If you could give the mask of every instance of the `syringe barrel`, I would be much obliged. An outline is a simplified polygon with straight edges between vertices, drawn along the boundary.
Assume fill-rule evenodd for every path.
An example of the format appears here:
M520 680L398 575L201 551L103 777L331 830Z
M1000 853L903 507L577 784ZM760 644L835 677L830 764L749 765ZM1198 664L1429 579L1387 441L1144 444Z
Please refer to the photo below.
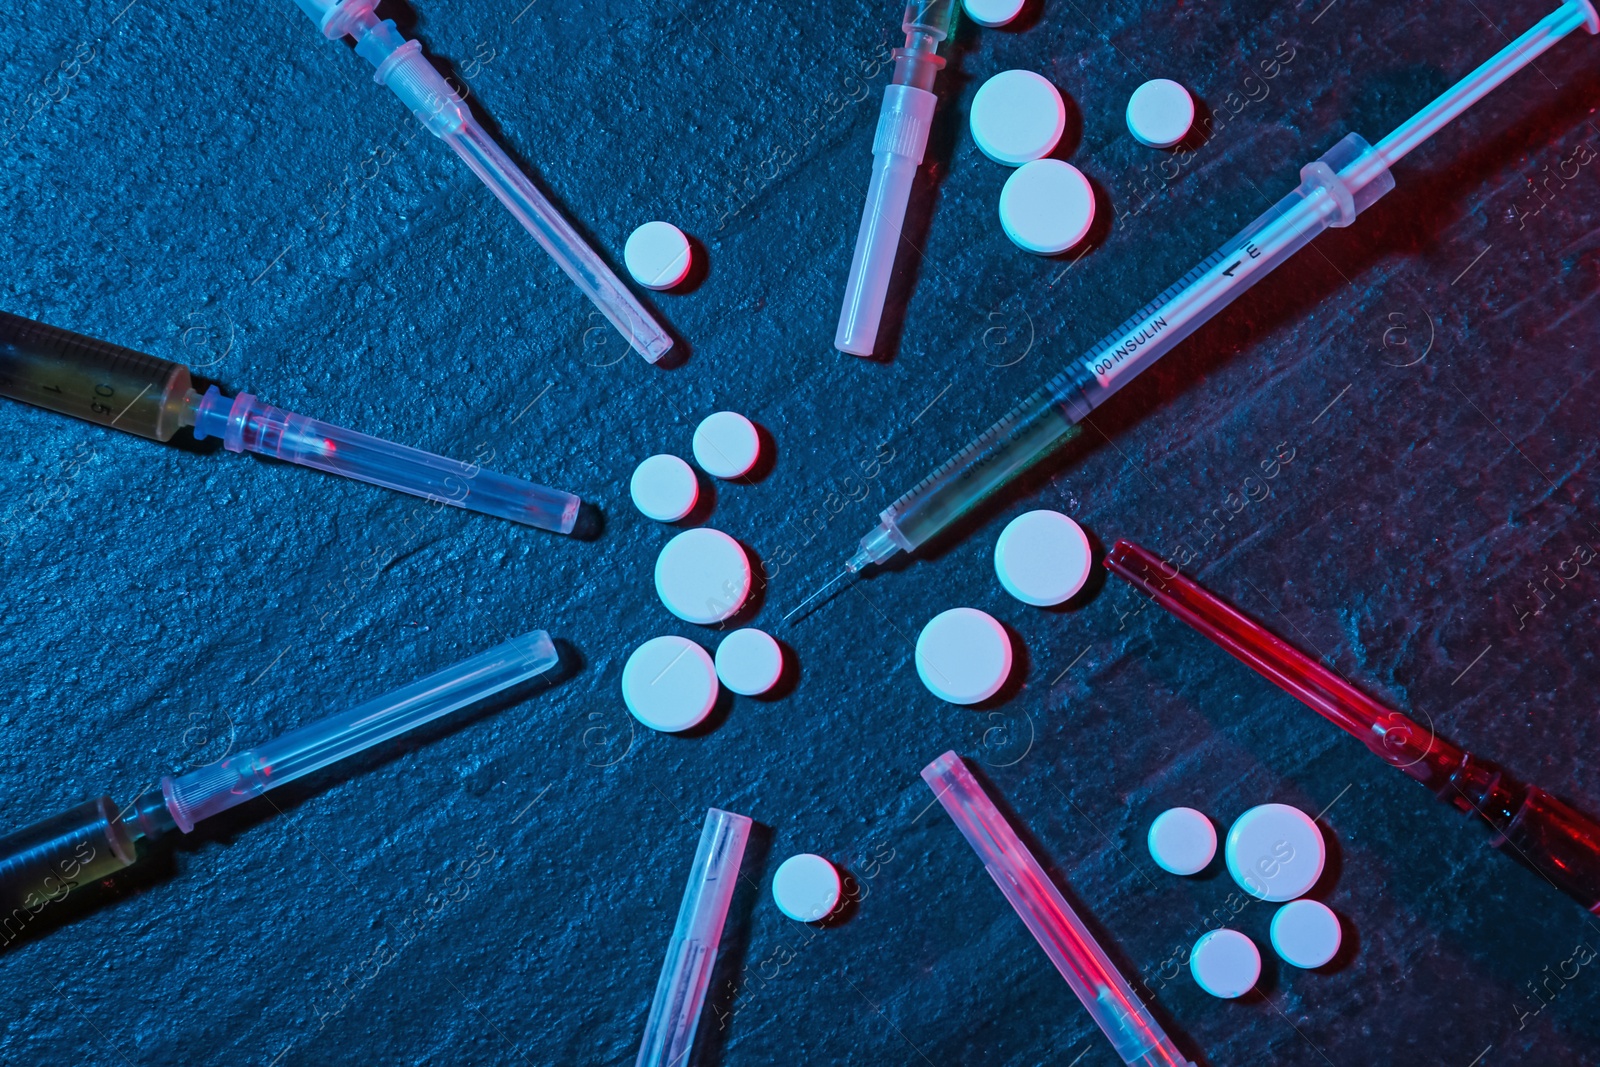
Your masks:
M0 395L163 442L169 440L182 424L184 400L191 386L189 369L184 365L0 311Z
M1301 168L1302 183L1088 351L1065 376L1082 398L1083 409L1069 403L1068 412L1076 421L1101 404L1136 375L1173 348L1327 228L1345 226L1394 186L1393 178L1364 139L1351 133L1313 163ZM1360 174L1359 186L1345 179Z
M0 948L25 935L36 919L75 888L106 877L132 864L137 856L132 837L109 797L101 796L0 838Z
M1052 383L1029 396L992 427L885 509L880 516L880 525L862 541L859 554L848 564L854 571L868 563L880 563L901 551L913 551L946 528L1017 474L1081 432L1081 428L1066 416Z

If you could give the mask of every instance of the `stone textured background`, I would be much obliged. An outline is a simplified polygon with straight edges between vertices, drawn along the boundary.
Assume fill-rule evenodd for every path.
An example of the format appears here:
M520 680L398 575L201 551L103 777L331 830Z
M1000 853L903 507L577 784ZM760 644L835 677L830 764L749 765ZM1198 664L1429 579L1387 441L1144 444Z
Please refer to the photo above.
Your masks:
M957 33L927 169L917 189L884 361L841 357L830 345L860 210L895 4L748 5L718 0L459 0L390 12L466 82L486 121L615 261L632 226L665 217L697 239L710 269L693 291L651 298L691 351L673 371L634 357L457 159L423 133L348 49L325 42L289 1L19 0L0 9L0 307L164 356L274 404L546 482L599 503L607 525L595 541L565 539L270 462L143 440L0 402L4 548L0 589L0 801L15 826L106 790L126 802L164 773L206 762L539 626L568 642L573 669L547 692L454 719L209 822L0 955L0 1061L10 1064L631 1064L705 807L725 806L760 822L695 1059L699 1064L1113 1065L1115 1058L917 776L925 762L954 747L984 772L1184 1048L1201 1064L1575 1064L1596 1062L1598 961L1540 1001L1526 988L1600 946L1600 923L1488 845L1488 836L1183 626L1102 577L1062 611L1030 610L1000 591L989 558L1004 521L1034 506L1073 513L1103 546L1124 535L1166 552L1189 542L1202 580L1380 696L1592 812L1598 812L1594 566L1540 608L1527 586L1600 537L1593 497L1597 391L1600 42L1575 35L1396 168L1399 187L1349 231L1329 233L1104 408L1083 440L924 558L839 593L786 627L777 620L837 566L883 505L1296 183L1298 169L1352 130L1374 140L1550 9L1548 3L1035 0L1015 29ZM770 573L756 620L791 646L799 676L779 700L732 700L694 737L633 728L617 689L628 651L660 632L718 639L668 616L650 586L654 555L673 532L631 510L625 480L646 454L687 451L696 420L721 407L744 411L772 432L777 462L756 484L717 484L709 522L748 543ZM1238 906L1225 874L1182 880L1157 872L1142 845L1148 821L1170 804L1196 805L1221 823L1266 800L1321 812L1335 857L1317 893L1343 917L1352 949L1324 974L1267 964L1259 995L1228 1004L1204 996L1175 962L1216 915L1265 944L1270 909ZM1073 102L1062 152L1098 184L1102 222L1082 259L1039 260L1010 246L994 217L1004 171L975 150L964 116L984 77L1015 65L1044 72ZM962 603L992 611L1018 638L1018 686L979 710L942 705L916 681L911 642L928 617ZM1185 81L1221 126L1183 158L1139 147L1121 123L1130 90L1156 75ZM845 920L818 931L785 920L767 895L776 862L799 850L830 855L863 887ZM1267 486L1206 540L1202 521Z

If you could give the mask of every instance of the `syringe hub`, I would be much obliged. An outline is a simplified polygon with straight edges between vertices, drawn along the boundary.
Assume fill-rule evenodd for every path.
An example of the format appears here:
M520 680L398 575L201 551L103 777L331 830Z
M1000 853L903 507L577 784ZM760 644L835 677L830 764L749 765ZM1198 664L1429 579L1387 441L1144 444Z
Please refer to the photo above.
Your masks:
M858 573L869 565L882 563L902 551L910 551L909 547L887 521L883 521L860 540L858 551L845 563L845 570L853 574Z

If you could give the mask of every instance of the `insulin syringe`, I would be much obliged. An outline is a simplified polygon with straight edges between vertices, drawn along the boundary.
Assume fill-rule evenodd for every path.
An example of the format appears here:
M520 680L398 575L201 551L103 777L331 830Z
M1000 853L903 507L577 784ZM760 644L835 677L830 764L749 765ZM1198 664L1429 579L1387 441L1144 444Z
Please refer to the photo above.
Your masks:
M536 629L353 708L303 726L255 748L161 781L159 793L151 791L121 812L105 795L0 838L0 909L13 916L35 914L79 886L101 879L133 864L145 850L141 843L178 830L189 834L198 822L437 718L507 690L553 668L560 657L547 633Z
M879 525L865 536L840 576L918 548L1008 480L1080 431L1085 416L1328 226L1346 226L1395 184L1388 169L1504 80L1579 27L1600 33L1600 18L1590 0L1568 0L1373 147L1352 134L1301 171L1302 184L1067 368L1022 402L985 433L882 512Z
M655 364L672 349L672 338L559 211L518 168L479 123L461 96L424 56L418 42L405 40L391 19L380 19L374 12L380 0L294 0L302 10L330 40L354 39L356 53L375 68L374 80L392 90L428 130L452 148L642 357Z
M193 388L189 368L183 365L0 311L0 395L166 443L183 427L192 427L196 438L219 437L227 450L253 452L447 504L566 534L573 531L582 501L577 496L339 427L264 404L248 392L225 398L214 385L202 395Z

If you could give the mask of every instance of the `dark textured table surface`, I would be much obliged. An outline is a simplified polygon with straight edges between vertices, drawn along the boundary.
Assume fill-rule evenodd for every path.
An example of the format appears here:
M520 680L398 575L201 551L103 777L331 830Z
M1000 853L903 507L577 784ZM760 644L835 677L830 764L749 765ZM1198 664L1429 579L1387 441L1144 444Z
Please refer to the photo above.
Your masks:
M936 549L780 625L779 617L832 572L884 504L1291 187L1299 169L1351 130L1375 140L1549 10L1548 3L1033 1L1017 28L956 34L927 167L917 185L883 361L846 358L831 348L897 16L893 3L769 7L716 0L461 0L392 12L469 86L482 116L614 261L634 225L664 217L698 240L710 270L692 291L652 298L690 351L677 369L654 369L623 349L573 287L462 165L289 2L19 1L0 10L0 308L171 358L274 404L578 492L605 512L598 539L566 539L280 464L144 440L1 402L0 799L13 826L106 791L126 801L164 773L200 764L539 626L570 644L568 677L522 701L456 717L205 824L0 953L5 1064L631 1063L705 808L721 805L759 822L696 1056L699 1063L1114 1064L1115 1058L917 775L952 747L984 773L1184 1049L1201 1064L1580 1064L1599 1057L1600 922L1488 845L1489 836L1114 579L1052 612L1023 607L999 589L989 558L1004 521L1035 506L1074 514L1103 548L1121 535L1171 553L1188 544L1200 579L1384 699L1592 812L1598 811L1594 565L1540 600L1532 587L1599 540L1595 482L1600 42L1576 33L1396 168L1398 187L1348 231L1329 232L1100 411L1095 430ZM748 543L768 574L756 620L791 647L799 678L781 699L730 701L694 736L659 736L633 724L618 694L626 654L658 633L719 637L667 615L650 585L655 554L672 533L631 509L625 483L646 454L687 451L696 421L728 407L770 430L777 462L756 484L719 483L708 522ZM1204 995L1177 962L1201 930L1225 921L1265 945L1270 908L1244 905L1225 874L1184 880L1157 871L1142 844L1150 819L1172 804L1198 806L1221 824L1267 800L1320 812L1334 859L1316 893L1344 919L1349 948L1329 970L1303 973L1267 960L1259 995L1227 1003ZM1037 259L1012 247L994 217L1004 171L976 151L965 114L984 77L1017 66L1042 71L1072 101L1063 154L1098 185L1102 220L1082 258ZM990 610L1016 635L1019 685L979 710L942 704L917 682L911 642L931 615L958 604ZM1121 121L1129 92L1157 75L1189 84L1217 125L1210 141L1182 156L1139 147ZM833 857L862 887L843 921L821 930L787 921L769 899L776 862L802 850Z

